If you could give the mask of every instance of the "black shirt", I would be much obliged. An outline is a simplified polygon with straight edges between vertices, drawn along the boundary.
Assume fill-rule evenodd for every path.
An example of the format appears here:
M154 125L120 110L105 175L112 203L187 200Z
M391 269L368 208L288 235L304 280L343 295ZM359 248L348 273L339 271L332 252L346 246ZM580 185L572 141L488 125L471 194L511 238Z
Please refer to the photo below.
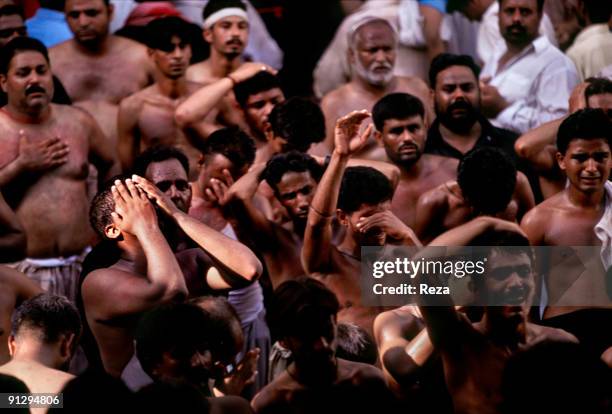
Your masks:
M526 175L533 191L536 202L537 203L543 200L537 173L531 167L526 161L518 157L514 148L514 144L520 135L512 131L493 126L486 118L480 117L478 120L481 126L481 134L473 148L477 148L486 146L498 148L511 157L518 169ZM440 123L437 118L429 129L425 147L425 153L449 157L458 159L462 159L464 154L444 140L440 132Z

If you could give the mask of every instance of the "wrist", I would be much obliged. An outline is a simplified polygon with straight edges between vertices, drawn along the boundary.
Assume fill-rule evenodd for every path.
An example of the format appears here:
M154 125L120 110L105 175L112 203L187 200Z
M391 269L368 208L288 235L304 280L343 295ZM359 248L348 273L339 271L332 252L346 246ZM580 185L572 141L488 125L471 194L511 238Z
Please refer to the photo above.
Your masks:
M233 74L229 74L225 76L227 77L226 78L230 80L232 84L232 88L236 86L237 82L238 84L239 82L236 78L231 75Z

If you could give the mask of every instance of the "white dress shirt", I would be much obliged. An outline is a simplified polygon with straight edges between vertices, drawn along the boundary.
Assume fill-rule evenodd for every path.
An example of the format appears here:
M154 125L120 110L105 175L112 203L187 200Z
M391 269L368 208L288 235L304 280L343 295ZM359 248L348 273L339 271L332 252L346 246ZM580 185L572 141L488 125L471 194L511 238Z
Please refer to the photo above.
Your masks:
M499 26L499 1L493 1L482 16L478 33L477 48L477 52L481 62L486 63L492 58L495 51L499 44L503 44L504 40L501 34ZM545 35L552 44L557 46L555 31L551 21L547 14L543 13L539 28L539 35Z
M499 60L506 51L506 44L496 50L494 57L482 70L481 77L491 77L490 85L495 86L503 97L511 104L498 114L497 118L490 120L494 125L521 133L524 133L544 123L561 117L567 114L569 97L573 89L579 82L579 77L575 66L571 60L549 42L545 36L540 36L521 52L506 63L504 67L499 67Z

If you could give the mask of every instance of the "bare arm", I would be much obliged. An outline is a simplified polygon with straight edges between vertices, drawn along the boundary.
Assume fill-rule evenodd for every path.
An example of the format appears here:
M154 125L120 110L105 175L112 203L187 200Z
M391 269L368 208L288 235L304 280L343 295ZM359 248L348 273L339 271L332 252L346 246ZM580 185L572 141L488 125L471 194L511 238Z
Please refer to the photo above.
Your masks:
M257 279L262 271L262 265L252 251L245 245L228 237L196 219L179 210L170 199L153 185L142 177L134 176L134 180L137 184L167 214L174 219L180 228L209 255L216 265L207 272L207 282L213 289L224 289L248 283Z
M22 302L31 298L43 292L43 290L33 281L28 278L25 274L6 266L0 266L0 279L6 282L6 284L13 287L16 297L16 307Z
M5 201L1 193L0 196L0 262L10 262L22 259L26 254L27 242L25 233L17 216L11 209Z
M262 63L254 62L247 62L231 73L226 77L203 87L196 92L178 106L175 112L175 120L181 128L189 127L203 120L221 101L232 89L235 83L239 83L252 77L260 71L265 70L275 74L275 70Z
M529 131L521 136L515 143L515 150L520 157L526 159L533 167L537 171L545 175L555 171L559 174L555 157L557 151L556 144L556 137L558 129L564 118L545 123L540 126Z
M518 206L517 219L519 222L525 214L535 206L535 199L531 187L527 178L523 173L519 172L517 174L517 181L514 196L517 201Z
M113 198L115 202L115 210L112 214L114 225L127 237L131 235L135 236L143 249L146 260L146 274L141 277L125 271L111 268L95 270L83 283L83 295L85 303L97 303L102 307L99 312L103 318L119 317L144 311L158 304L187 296L187 289L183 274L171 249L157 224L157 216L151 203L143 192L137 189L131 180L126 180L125 185L116 180L112 190ZM103 291L104 295L99 294Z
M385 175L389 180L391 182L394 190L399 182L400 173L400 169L396 166L388 162L384 161L380 161L358 158L351 158L348 162L347 167L358 166L364 166L373 168L379 171ZM324 165L325 157L320 156L316 155L311 155L320 165Z
M275 248L275 237L272 223L266 217L253 203L254 198L260 183L259 177L265 168L266 163L260 163L253 166L250 171L237 180L228 190L227 195L227 203L231 210L232 218L238 223L238 233L249 238L258 248L263 249Z
M343 175L347 165L349 156L364 145L372 129L372 125L368 126L363 133L359 134L359 128L362 123L370 114L365 111L354 111L337 121L335 131L335 148L332 154L331 161L319 183L310 207L305 232L302 254L302 263L307 273L322 272L329 272L331 264L332 233L331 222L336 210L338 196Z
M119 104L117 125L118 131L118 154L122 171L127 172L132 168L134 160L139 152L140 146L140 133L138 129L138 120L140 107L137 103L133 96L125 99Z
M440 36L440 29L444 15L438 10L429 6L419 4L419 11L424 19L423 24L423 32L427 46L427 54L429 61L439 54L445 52L446 48Z

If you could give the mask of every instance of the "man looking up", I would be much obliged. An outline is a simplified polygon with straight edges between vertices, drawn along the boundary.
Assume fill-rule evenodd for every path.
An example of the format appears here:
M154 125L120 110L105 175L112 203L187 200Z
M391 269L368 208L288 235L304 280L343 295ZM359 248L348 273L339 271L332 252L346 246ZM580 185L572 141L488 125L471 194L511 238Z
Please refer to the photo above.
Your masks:
M27 259L16 265L17 270L24 272L49 292L64 295L73 301L76 297L76 288L84 251L91 241L93 234L86 219L89 202L85 185L88 174L88 160L97 167L101 181L119 172L114 151L106 145L104 136L94 119L82 110L65 105L52 104L53 86L46 48L37 40L18 36L10 42L0 52L0 84L8 96L8 103L0 112L0 128L2 139L0 146L0 183L9 204L16 212L25 230L28 241Z
M374 124L376 128L375 137L381 146L385 149L388 159L400 169L400 178L392 200L391 211L409 227L413 229L416 221L416 212L415 208L420 195L435 187L456 177L457 161L452 158L435 155L423 154L427 129L425 122L425 111L423 105L419 99L411 95L402 93L393 93L382 98L375 104L372 113Z

